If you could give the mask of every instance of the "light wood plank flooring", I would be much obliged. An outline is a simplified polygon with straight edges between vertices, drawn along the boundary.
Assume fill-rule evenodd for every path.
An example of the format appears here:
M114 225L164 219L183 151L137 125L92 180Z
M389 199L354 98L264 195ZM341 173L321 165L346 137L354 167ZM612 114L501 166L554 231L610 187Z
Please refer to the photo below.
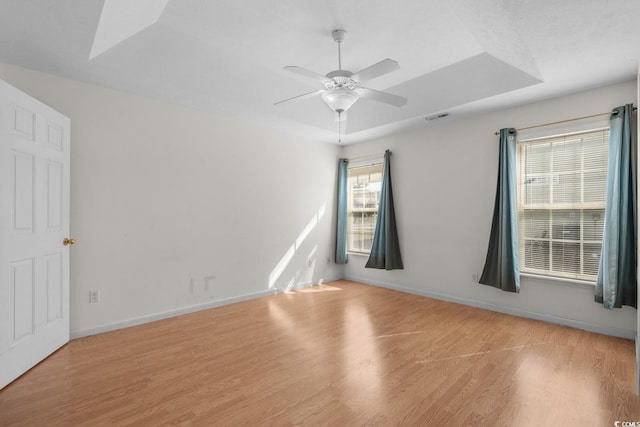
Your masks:
M72 341L0 392L0 425L48 426L157 425L285 426L294 425L325 426L473 426L613 426L615 421L640 421L640 399L635 392L634 342L344 281L325 285L253 300Z

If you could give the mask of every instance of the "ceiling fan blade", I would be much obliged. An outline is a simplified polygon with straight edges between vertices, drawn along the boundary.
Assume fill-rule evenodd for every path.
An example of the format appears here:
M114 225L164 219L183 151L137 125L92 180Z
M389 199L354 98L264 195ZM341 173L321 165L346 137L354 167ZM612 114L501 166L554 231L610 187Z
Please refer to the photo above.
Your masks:
M296 100L301 100L313 97L325 92L325 90L318 90L304 94L296 96L283 100L274 103L274 106L277 105L291 101Z
M391 93L383 92L364 87L360 87L355 90L360 94L361 97L370 99L374 100L399 107L404 106L407 102L407 98L392 94Z
M367 81L391 72L400 69L398 62L387 58L377 63L359 71L353 74L351 78L359 82Z
M301 67L295 66L285 66L284 69L286 70L308 78L318 81L324 81L328 79L324 76L314 72Z

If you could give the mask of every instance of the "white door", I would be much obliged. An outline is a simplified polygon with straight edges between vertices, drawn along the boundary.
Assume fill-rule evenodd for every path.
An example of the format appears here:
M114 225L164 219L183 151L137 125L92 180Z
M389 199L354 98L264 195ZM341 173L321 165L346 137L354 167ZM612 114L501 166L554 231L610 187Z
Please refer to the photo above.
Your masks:
M70 124L69 119L15 88L0 80L0 388L5 386L63 345L69 340L69 246L62 243L69 235L70 163Z

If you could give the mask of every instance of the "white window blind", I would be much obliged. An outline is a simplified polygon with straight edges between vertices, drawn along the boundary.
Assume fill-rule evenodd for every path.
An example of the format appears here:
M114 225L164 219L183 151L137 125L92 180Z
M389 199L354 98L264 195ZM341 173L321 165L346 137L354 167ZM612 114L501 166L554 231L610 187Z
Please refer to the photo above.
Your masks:
M518 200L520 267L521 272L595 282L599 265L604 217L607 173L609 129L594 131L518 142Z
M382 162L370 165L348 168L348 175L347 242L347 251L358 253L370 253L374 234L381 191L383 167Z

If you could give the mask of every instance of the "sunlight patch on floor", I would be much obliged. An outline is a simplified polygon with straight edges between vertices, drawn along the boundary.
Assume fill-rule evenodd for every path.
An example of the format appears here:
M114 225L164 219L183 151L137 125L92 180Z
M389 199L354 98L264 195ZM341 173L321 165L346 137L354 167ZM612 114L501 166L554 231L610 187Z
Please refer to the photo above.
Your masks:
M393 334L381 335L376 336L376 338L383 338L400 336L407 335L420 334L424 332L425 331L416 331L412 332L406 332Z
M291 292L300 293L312 293L325 292L340 291L343 289L335 287L326 285L315 285L313 286L307 287L299 289Z

